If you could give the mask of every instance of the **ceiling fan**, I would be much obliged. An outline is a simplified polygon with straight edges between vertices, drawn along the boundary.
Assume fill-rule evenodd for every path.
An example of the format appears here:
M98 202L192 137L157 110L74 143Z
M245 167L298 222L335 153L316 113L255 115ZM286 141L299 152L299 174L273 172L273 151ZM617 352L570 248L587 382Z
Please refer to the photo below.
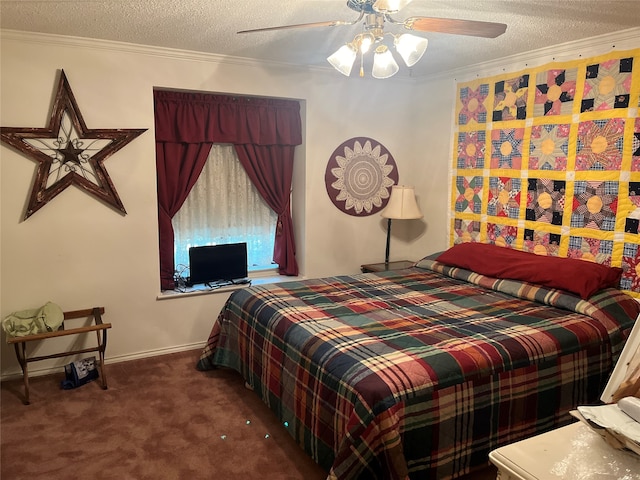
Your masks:
M352 21L339 20L278 26L244 30L237 32L240 34L289 29L354 25L363 21L363 33L356 35L353 41L344 45L327 59L336 69L348 77L359 52L361 56L360 77L364 76L363 65L364 54L375 45L372 76L376 78L387 78L395 74L399 68L387 46L382 42L386 34L393 37L396 50L410 68L422 57L427 47L428 39L408 34L396 35L384 31L385 22L403 27L408 30L424 32L432 32L493 38L505 33L506 24L471 20L439 18L434 17L414 16L401 21L395 19L390 15L397 13L413 0L347 0L347 7L359 13L358 17Z

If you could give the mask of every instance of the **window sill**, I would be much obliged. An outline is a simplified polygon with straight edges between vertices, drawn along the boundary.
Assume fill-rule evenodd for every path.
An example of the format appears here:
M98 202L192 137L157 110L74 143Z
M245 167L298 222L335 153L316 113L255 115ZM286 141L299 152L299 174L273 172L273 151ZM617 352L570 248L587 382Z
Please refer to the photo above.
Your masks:
M198 285L180 290L166 290L157 295L156 300L163 300L221 293L226 293L251 286L282 282L287 281L298 280L303 277L297 276L289 276L279 275L274 271L264 271L255 274L255 276L250 276L251 284L226 285L215 287L209 287L205 285Z

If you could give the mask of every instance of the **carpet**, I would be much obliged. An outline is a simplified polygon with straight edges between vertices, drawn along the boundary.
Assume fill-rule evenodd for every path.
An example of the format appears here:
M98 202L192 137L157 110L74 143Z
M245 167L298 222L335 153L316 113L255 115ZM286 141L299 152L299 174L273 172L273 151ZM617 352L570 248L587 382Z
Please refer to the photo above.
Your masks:
M62 390L59 385L65 373L30 378L31 406L22 405L22 380L3 381L0 387L0 429L1 449L0 477L4 480L73 480L77 479L158 480L240 479L245 480L324 480L327 474L306 455L272 413L253 392L245 388L243 379L236 372L222 369L203 373L194 369L201 350L197 350L107 365L108 390L102 390L96 381L73 390ZM495 468L465 479L495 479Z

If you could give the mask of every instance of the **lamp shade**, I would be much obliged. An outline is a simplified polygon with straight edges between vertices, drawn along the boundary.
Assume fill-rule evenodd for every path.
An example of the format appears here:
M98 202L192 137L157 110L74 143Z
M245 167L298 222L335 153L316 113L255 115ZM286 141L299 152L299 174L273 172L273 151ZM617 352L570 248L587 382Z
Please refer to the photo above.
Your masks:
M390 198L388 203L384 210L382 210L381 215L383 218L394 219L415 219L422 218L423 216L418 206L415 198L414 187L406 186L396 186L398 185L392 187Z
M379 79L389 78L398 72L399 68L393 56L386 46L387 45L381 45L376 48L374 55L374 60L372 72L372 77Z
M403 34L395 38L394 42L396 50L403 59L406 65L410 67L416 64L424 54L428 45L428 40L425 38L409 34Z
M356 51L351 44L345 44L333 54L327 58L327 61L338 71L346 76L349 76L352 68L355 61L357 52Z

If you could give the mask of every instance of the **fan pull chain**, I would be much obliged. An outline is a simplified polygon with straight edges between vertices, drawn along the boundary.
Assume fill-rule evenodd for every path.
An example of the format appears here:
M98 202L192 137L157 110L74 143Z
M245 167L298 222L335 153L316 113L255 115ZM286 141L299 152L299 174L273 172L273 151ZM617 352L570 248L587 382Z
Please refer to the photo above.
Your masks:
M361 62L359 75L362 79L364 77L364 73L363 62L364 55L362 51L361 52Z

